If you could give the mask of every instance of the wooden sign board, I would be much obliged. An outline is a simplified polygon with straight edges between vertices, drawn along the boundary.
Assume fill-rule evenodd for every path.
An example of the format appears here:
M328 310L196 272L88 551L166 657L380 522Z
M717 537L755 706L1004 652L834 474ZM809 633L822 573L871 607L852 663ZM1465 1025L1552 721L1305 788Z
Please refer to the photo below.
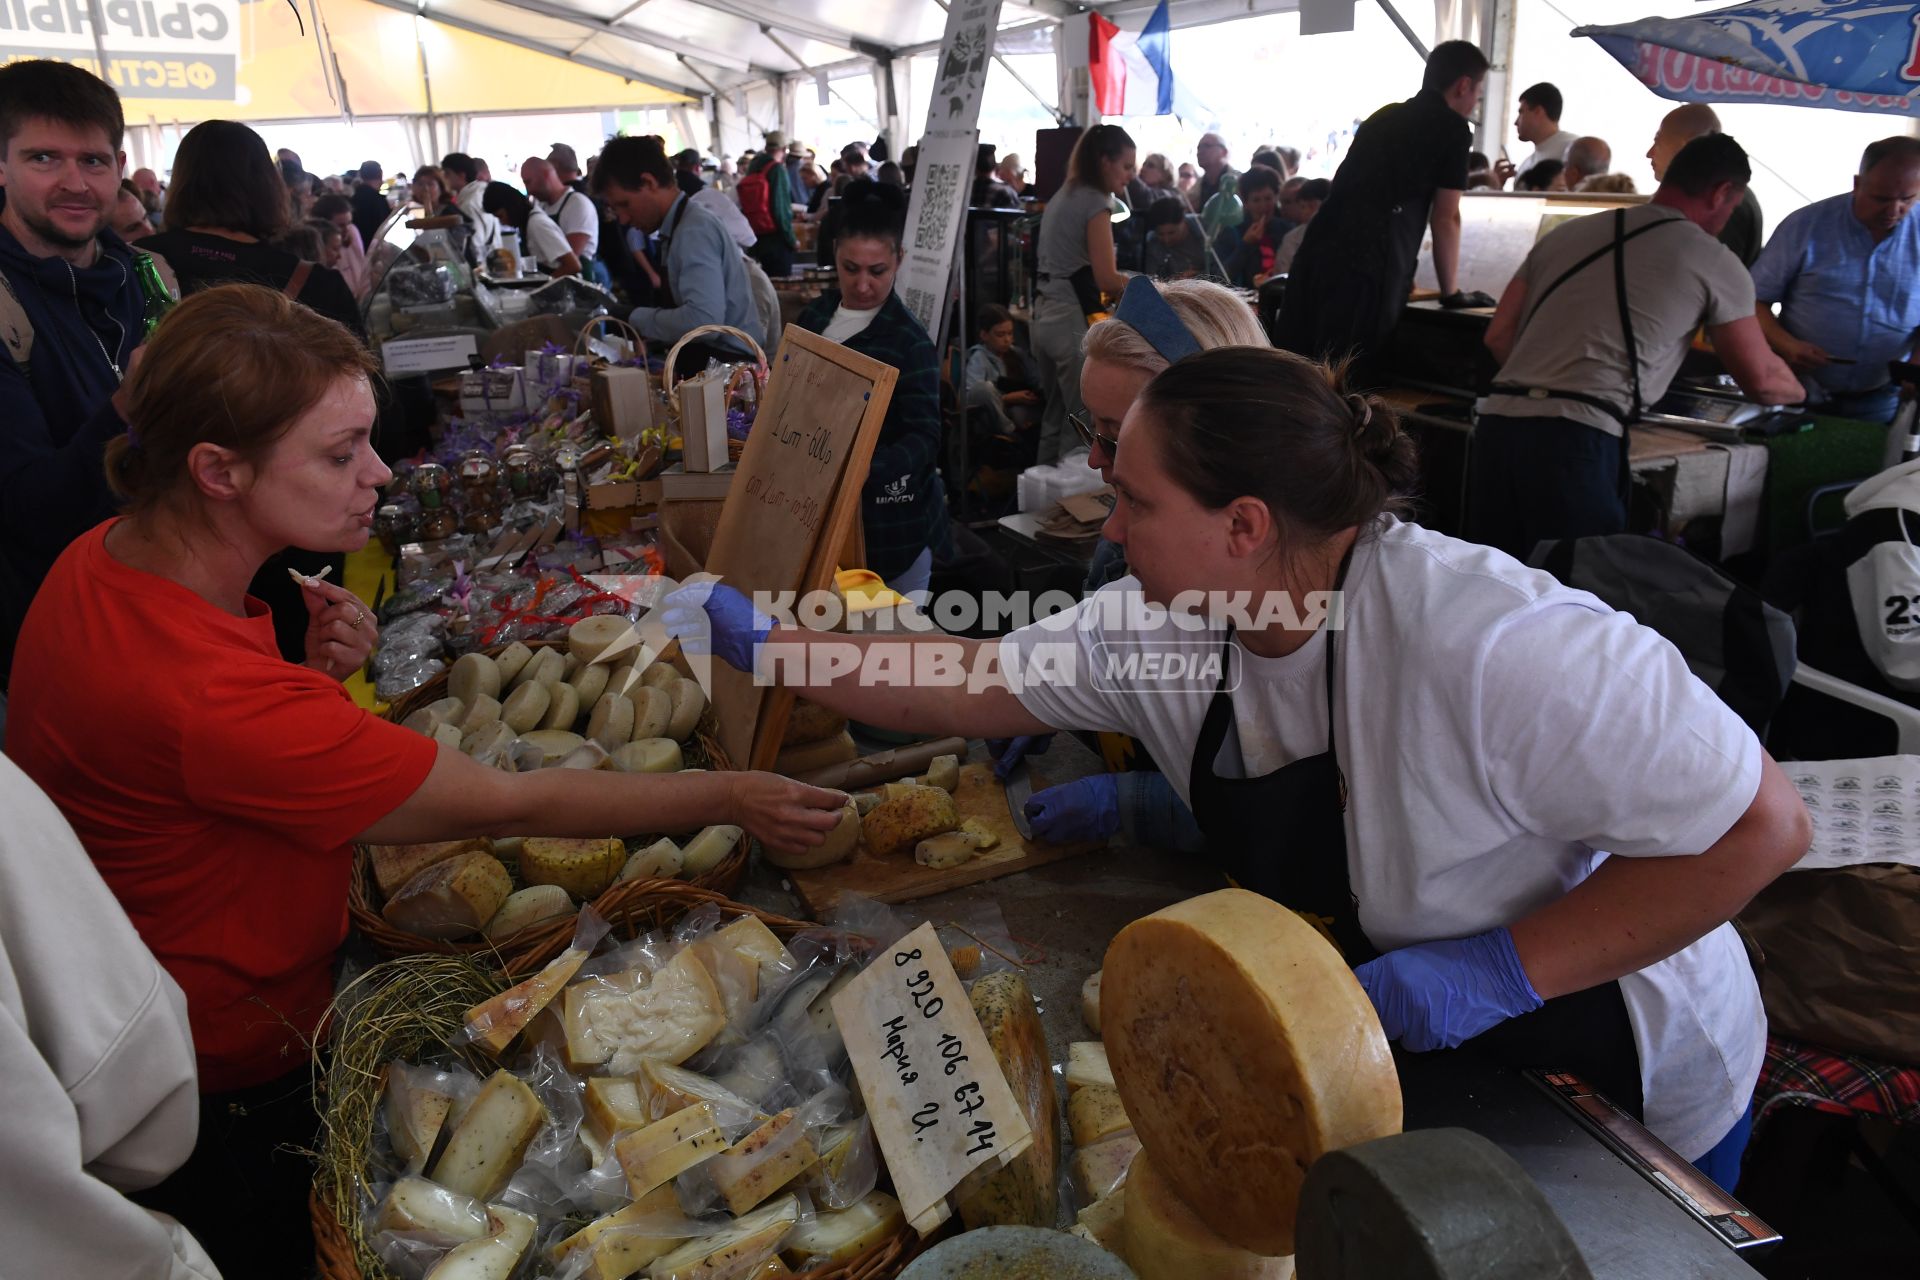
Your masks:
M790 325L774 358L761 405L733 479L704 567L744 593L804 593L827 588L859 521L861 493L898 374L893 367ZM770 769L791 707L792 693L755 684L753 677L717 660L711 665L712 696L722 748L743 768Z
M902 940L876 954L866 968L831 999L832 1013L845 1041L871 1122L907 1220L925 1236L950 1217L946 1197L973 1169L1000 1165L1022 1154L1034 1139L932 923L925 922Z

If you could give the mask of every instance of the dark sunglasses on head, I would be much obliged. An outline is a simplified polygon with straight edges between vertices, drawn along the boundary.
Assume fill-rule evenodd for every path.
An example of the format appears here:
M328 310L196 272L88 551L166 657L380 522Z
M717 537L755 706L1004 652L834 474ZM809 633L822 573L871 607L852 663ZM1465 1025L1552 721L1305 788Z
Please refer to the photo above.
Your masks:
M1118 438L1100 435L1091 420L1083 412L1069 412L1068 417L1070 423L1083 444L1091 451L1096 445L1105 450L1110 460L1117 458Z

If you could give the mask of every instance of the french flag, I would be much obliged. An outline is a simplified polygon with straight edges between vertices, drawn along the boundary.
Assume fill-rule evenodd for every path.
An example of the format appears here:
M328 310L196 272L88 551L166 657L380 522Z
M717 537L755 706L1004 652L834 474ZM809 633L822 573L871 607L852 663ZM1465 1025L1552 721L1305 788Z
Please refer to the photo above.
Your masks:
M1090 14L1089 67L1098 111L1109 116L1160 115L1176 114L1175 82L1169 59L1170 23L1167 0L1161 0L1139 33L1126 32L1096 12Z

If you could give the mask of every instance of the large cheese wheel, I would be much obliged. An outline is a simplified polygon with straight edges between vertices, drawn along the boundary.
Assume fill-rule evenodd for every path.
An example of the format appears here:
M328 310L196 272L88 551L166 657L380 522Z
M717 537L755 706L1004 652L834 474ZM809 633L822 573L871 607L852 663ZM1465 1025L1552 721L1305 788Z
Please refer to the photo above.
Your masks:
M1134 1159L1127 1177L1121 1213L1121 1252L1141 1280L1288 1280L1295 1270L1291 1256L1265 1256L1236 1247L1217 1236L1191 1207L1181 1201L1144 1151Z
M1385 1036L1368 998L1334 948L1293 912L1258 894L1230 888L1170 906L1124 928L1106 952L1101 993L1103 1036L1116 1085L1145 1149L1178 1195L1230 1244L1264 1255L1292 1254L1299 1188L1309 1165L1327 1151L1399 1132L1402 1118L1400 1090Z
M1331 1153L1314 1164L1302 1190L1297 1260L1302 1274L1316 1280L1366 1280L1390 1275L1399 1280L1592 1280L1592 1272L1547 1199L1516 1161L1485 1137L1460 1128L1411 1131Z
M955 1197L961 1219L969 1230L990 1226L1020 1225L1052 1227L1056 1219L1060 1144L1056 1097L1047 1047L1038 1009L1026 979L1015 971L999 971L976 980L969 995L971 1005L1016 1102L1026 1118L1033 1135L1032 1145L1020 1156L998 1169L971 1172L957 1187Z

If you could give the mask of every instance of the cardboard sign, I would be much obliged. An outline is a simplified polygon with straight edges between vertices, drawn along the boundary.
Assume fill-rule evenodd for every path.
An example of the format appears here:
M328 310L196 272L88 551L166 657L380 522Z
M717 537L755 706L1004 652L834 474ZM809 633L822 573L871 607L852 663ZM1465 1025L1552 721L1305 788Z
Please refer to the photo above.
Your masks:
M931 922L926 923L878 955L832 999L833 1013L848 1050L870 1118L906 1217L923 1236L951 1217L946 1197L974 1169L1002 1164L1022 1154L1034 1139Z
M703 567L743 593L803 593L827 588L858 524L861 493L898 372L890 366L790 325L773 360L765 394L734 476ZM769 769L776 756L793 695L755 683L754 677L716 660L708 673L721 745L736 764L746 768Z

